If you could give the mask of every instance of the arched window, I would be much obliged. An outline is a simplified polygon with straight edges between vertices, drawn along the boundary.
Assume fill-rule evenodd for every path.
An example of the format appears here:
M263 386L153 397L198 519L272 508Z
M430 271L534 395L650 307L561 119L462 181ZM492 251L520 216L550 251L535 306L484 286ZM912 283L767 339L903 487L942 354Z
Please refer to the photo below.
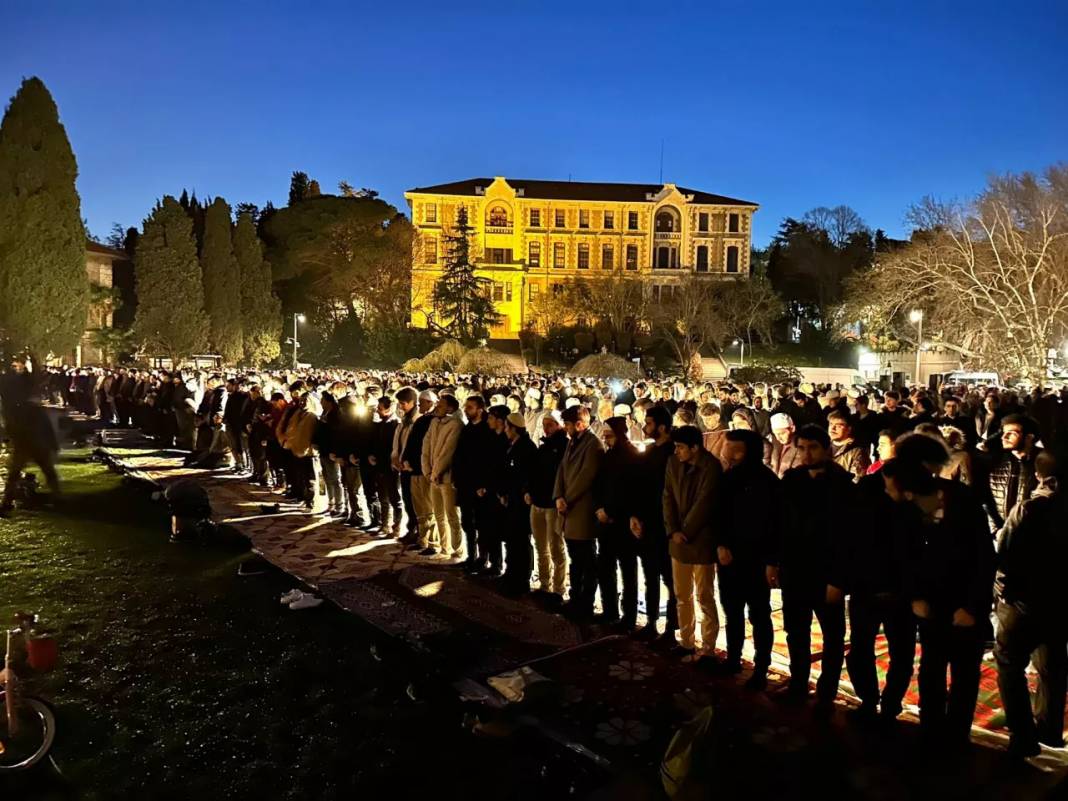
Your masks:
M678 212L671 208L666 207L657 212L655 220L655 231L662 233L678 232L681 228Z
M506 227L509 225L508 218L508 213L506 208L502 206L495 206L489 209L487 217L487 225L494 227Z

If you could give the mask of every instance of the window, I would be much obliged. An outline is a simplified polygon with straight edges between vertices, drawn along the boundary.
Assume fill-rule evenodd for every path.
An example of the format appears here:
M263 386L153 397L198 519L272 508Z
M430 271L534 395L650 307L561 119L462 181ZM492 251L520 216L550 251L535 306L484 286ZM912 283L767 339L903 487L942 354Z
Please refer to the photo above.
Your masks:
M565 221L565 212L562 210L555 210L554 215L554 226L557 228L564 228L566 224Z
M697 246L696 255L696 271L701 272L708 272L708 247L704 245Z
M601 262L601 268L604 270L610 270L614 269L614 248L610 245L602 245Z
M487 262L493 264L512 264L513 249L497 248L487 248L485 252Z
M529 244L528 255L528 266L535 267L540 267L541 257L541 244L537 242L533 242Z
M533 303L539 296L540 290L540 286L533 283L529 285L528 294L528 299Z
M628 230L638 230L638 212L628 212Z
M736 213L732 213L728 215L728 232L733 233L739 233L740 215Z
M557 282L552 284L552 292L554 296L559 296L565 292L565 284Z
M665 209L656 215L655 224L655 231L660 232L669 233L677 231L680 227L678 223L677 213L673 213L673 210Z
M579 210L579 228L589 228L589 210Z
M626 245L626 262L625 266L627 270L638 270L638 247L635 245Z
M553 268L563 268L565 265L565 247L564 243L554 243L553 248Z
M541 228L541 218L540 209L529 209L529 226L533 228Z
M700 212L698 215L698 230L701 232L707 232L709 229L709 214L706 212Z
M603 215L603 228L609 230L614 229L614 212L610 211L605 211Z
M739 270L739 247L732 245L727 247L726 271L730 273L737 273Z
M506 302L511 302L513 298L513 290L511 282L505 283L505 298Z
M578 269L589 269L589 260L590 252L588 244L583 243L578 245Z
M657 254L656 267L660 269L665 269L669 268L670 261L669 248L665 247L659 247L657 250Z
M428 203L424 205L424 221L427 223L437 223L437 205L434 203Z
M495 281L492 285L492 301L503 301L504 297L504 284Z
M505 227L509 226L507 209L502 206L494 206L489 211L487 219L487 224L492 227Z
M437 251L438 242L436 237L426 237L424 243L424 261L428 264L436 264L438 259L438 249Z

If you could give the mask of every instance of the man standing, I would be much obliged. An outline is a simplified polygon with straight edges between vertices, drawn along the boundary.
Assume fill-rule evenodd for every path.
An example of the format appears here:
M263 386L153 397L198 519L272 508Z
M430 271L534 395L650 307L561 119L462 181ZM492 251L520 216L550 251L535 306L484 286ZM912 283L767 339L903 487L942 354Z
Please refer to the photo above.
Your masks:
M701 655L715 660L714 650L719 628L719 618L714 596L715 550L711 521L713 504L716 499L722 472L719 460L711 456L702 446L701 432L695 426L684 426L675 430L672 436L675 446L674 458L668 461L663 499L665 529L668 533L679 625L679 645L677 652L685 658L695 658L697 650L695 635L696 628L695 601L701 612Z
M403 453L419 415L416 406L417 395L415 389L403 386L396 394L396 402L399 419L399 424L395 431L391 454L391 463L394 471L399 474L401 495L407 520L406 529L403 541L407 547L418 541L417 518L414 505L411 481L412 475L410 470L404 470ZM399 534L400 528L398 520L397 530Z
M10 368L0 379L0 407L2 411L4 428L11 445L3 496L0 506L0 516L12 510L15 493L20 484L22 469L30 462L36 463L44 474L54 499L59 498L60 488L55 464L60 445L47 414L33 396L33 376L27 370L26 360L19 358L14 360Z
M505 459L502 491L499 496L503 511L505 542L507 549L507 568L501 583L504 594L519 596L529 592L532 569L531 530L531 515L527 499L534 471L536 467L537 449L526 432L524 415L513 411L505 420L505 434L508 444Z
M539 592L546 595L554 605L562 604L566 585L568 565L567 551L560 521L553 496L557 471L568 444L567 434L562 425L562 419L559 411L553 410L540 417L544 435L537 453L536 464L526 502L530 505L531 525L537 551Z
M463 424L458 415L459 404L455 396L443 394L438 400L422 451L422 471L429 481L431 498L442 556L448 559L457 558L463 551L463 537L456 498L457 490L453 483L452 473L455 455ZM431 555L429 543L428 549L423 551L422 555ZM469 560L474 557L469 553Z
M1030 417L1020 414L1010 414L1001 421L1001 441L1002 451L995 459L989 475L988 511L994 532L1000 528L1016 504L1029 498L1038 483L1035 473L1035 459L1041 450L1036 447L1037 423Z
M777 477L781 478L785 472L800 464L800 454L795 441L795 425L792 419L786 414L781 412L772 415L770 422L772 434L771 447L768 453L768 465Z
M631 533L640 541L638 550L645 582L645 594L647 626L634 637L644 641L657 641L661 647L673 647L676 643L675 631L678 627L677 604L672 573L672 565L664 523L663 500L667 465L674 452L671 415L664 406L654 406L647 410L643 433L654 442L645 452L639 464L635 498L636 512L630 519ZM668 598L666 609L666 626L663 634L658 636L657 627L660 611L661 583L666 587Z
M556 509L563 519L564 535L570 559L570 597L564 613L577 620L588 620L592 615L597 585L596 542L596 524L593 486L600 468L603 455L602 443L589 431L590 413L585 406L571 406L563 412L564 426L569 438L569 443L557 474L554 491Z
M790 695L795 698L807 698L809 691L811 628L813 614L818 619L823 635L823 654L817 694L820 703L829 707L836 698L844 656L845 615L843 589L846 583L844 556L839 537L844 522L853 519L854 486L852 476L832 460L828 433L816 425L807 425L797 433L797 446L801 454L801 465L786 472L782 480L786 521L781 530L780 554L781 578L772 571L772 580L781 579L784 619L790 663Z
M374 443L369 459L373 471L377 497L380 505L381 525L379 532L380 536L400 538L403 510L400 493L399 474L394 468L392 458L395 438L399 422L393 410L393 398L384 394L378 401L376 409L377 421L375 425Z
M770 601L771 580L777 569L775 553L776 534L782 522L781 491L777 477L763 462L763 439L755 432L736 430L726 433L725 458L729 465L723 479L715 535L721 598L725 614L728 658L723 668L726 674L735 674L741 671L741 658L745 637L745 611L748 607L754 642L754 670L746 686L758 690L766 688L773 641Z
M869 449L862 447L853 437L852 423L850 417L845 411L835 410L828 415L828 429L832 445L832 456L835 463L842 467L853 476L854 481L858 481L866 474L870 464Z
M998 566L996 583L998 631L994 654L998 664L998 685L1011 735L1009 751L1013 756L1024 757L1038 755L1040 743L1055 748L1064 747L1063 728L1066 692L1068 628L1063 612L1063 567L1068 557L1068 541L1065 528L1066 508L1054 474L1054 459L1043 451L1035 459L1037 486L1030 497L1014 506L998 536ZM1033 712L1025 671L1030 661L1038 673L1037 691Z
M411 489L412 503L416 519L417 540L408 546L408 550L419 550L424 556L436 555L439 542L431 494L429 477L422 472L422 454L429 428L435 418L432 412L438 396L431 390L423 390L418 397L418 412L401 454L402 482L404 473L408 475Z
M490 492L497 478L487 469L495 449L499 447L494 434L487 423L485 399L480 395L472 394L464 402L464 412L467 422L460 431L452 472L467 550L467 562L464 567L469 573L500 574L500 559L491 565L489 520L486 505L495 501Z
M918 619L921 649L919 677L921 731L930 746L960 747L968 743L978 693L981 661L988 630L996 556L980 504L965 485L934 477L929 461L906 456L903 444L898 446L897 457L882 468L888 493L900 506L904 523L917 548L910 579L913 612ZM953 678L947 692L947 667Z

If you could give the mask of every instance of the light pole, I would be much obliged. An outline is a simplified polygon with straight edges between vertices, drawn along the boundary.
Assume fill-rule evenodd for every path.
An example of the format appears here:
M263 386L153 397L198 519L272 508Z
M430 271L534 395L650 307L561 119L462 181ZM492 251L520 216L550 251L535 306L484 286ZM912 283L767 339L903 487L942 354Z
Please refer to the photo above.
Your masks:
M744 368L744 350L745 344L744 340L739 339L735 339L732 344L738 345L740 349L740 362L739 366Z
M303 323L305 319L304 315L299 313L294 313L293 318L293 360L292 365L294 372L298 366L298 323Z
M921 356L921 352L923 337L923 311L919 309L915 309L910 312L910 321L917 325L917 342L914 380L918 385L920 382Z

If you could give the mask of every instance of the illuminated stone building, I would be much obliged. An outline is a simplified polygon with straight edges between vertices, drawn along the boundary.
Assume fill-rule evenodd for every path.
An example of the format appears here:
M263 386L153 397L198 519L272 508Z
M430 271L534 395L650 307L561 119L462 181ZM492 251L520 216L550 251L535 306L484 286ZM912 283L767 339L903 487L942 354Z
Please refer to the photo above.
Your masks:
M413 189L405 193L419 238L413 263L412 325L425 326L434 313L431 300L434 285L439 277L459 207L466 207L472 232L471 253L479 275L489 279L491 295L503 321L490 332L494 339L516 339L540 293L557 291L569 281L634 276L645 281L655 303L683 277L692 273L712 280L748 277L752 216L758 207L755 203L666 184L661 185L523 180L498 177L473 179Z

